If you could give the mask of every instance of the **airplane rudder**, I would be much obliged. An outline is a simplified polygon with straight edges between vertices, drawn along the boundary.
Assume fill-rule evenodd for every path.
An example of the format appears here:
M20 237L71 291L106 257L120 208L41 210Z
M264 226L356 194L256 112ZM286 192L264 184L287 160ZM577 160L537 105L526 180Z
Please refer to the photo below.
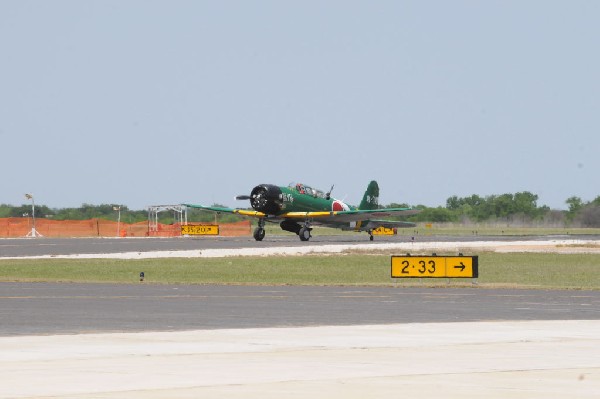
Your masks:
M373 179L369 184L364 194L363 198L359 207L359 209L364 210L378 209L379 205L378 201L379 195L379 190L378 183Z

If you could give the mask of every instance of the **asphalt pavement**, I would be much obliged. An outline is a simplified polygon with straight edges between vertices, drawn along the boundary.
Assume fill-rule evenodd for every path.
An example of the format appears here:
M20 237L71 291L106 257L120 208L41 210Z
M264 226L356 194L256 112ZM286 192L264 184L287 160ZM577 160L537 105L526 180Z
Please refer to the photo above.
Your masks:
M399 282L398 287L243 286L157 285L142 283L132 285L116 284L0 283L0 336L113 332L166 331L248 328L290 327L333 325L339 326L380 324L525 320L600 320L600 291L562 291L459 288L403 288Z

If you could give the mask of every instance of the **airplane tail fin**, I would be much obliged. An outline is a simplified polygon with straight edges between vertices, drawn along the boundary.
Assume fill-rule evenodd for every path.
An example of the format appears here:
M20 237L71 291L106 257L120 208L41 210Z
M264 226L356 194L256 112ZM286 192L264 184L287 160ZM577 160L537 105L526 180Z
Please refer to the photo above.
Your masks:
M378 201L379 199L379 190L378 183L373 180L369 184L365 192L362 200L359 206L359 210L369 210L378 209L379 205Z

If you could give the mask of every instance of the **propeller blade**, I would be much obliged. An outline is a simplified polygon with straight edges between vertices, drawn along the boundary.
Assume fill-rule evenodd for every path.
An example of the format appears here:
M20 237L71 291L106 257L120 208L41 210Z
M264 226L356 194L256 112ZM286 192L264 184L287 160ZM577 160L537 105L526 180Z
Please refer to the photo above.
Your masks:
M249 195L239 195L234 198L237 200L250 200L251 198L251 196Z

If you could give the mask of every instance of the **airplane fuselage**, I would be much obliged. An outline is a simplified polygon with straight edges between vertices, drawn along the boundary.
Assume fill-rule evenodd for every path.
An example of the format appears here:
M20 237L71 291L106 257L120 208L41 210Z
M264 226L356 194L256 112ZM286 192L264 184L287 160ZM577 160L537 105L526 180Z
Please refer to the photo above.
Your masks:
M305 186L304 189L299 190L295 187L280 187L281 193L281 210L280 214L292 211L297 212L308 212L315 211L319 212L351 210L353 208L343 202L334 198L328 198L321 192Z
M291 212L317 212L346 211L355 209L341 201L330 197L330 195L306 185L298 184L292 184L286 187L267 184L261 184L253 188L249 198L251 207L256 211L271 215L277 216Z

